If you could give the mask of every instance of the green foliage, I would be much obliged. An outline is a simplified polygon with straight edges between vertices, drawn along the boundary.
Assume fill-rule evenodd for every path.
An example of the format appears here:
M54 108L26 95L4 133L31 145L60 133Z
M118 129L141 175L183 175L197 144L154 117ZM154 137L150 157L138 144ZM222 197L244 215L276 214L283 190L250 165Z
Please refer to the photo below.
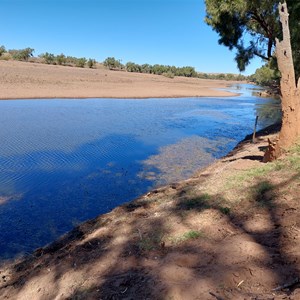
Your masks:
M6 49L3 45L1 46L0 47L0 56L2 56L5 52L6 54Z
M90 69L96 65L96 60L92 59L87 60L86 58L78 58L70 56L66 56L62 54L55 56L55 55L51 53L46 52L41 54L40 53L39 57L42 58L44 63L48 64L69 65L67 66L85 67L86 63L87 64ZM4 46L0 46L0 55L1 59L8 59L12 58L13 60L28 61L29 58L33 56L34 49L27 47L29 48L21 49L12 49L7 52Z
M28 61L29 58L33 56L34 49L28 47L28 48L17 50L14 49L10 50L9 51L9 52L14 60L24 61Z
M262 165L262 166L254 168L244 171L238 172L234 175L227 179L231 182L231 187L234 186L239 186L245 182L246 181L250 181L254 179L254 178L261 177L265 176L276 169L277 164L281 163L277 161L274 162Z
M87 63L87 64L89 68L93 68L96 64L96 60L94 59L92 59L90 58Z
M132 62L128 62L125 66L125 67L128 72L135 72L142 73L142 69L140 65L139 67L139 65Z
M54 54L52 54L47 52L45 53L40 55L41 58L45 60L43 61L47 64L53 64L55 62L55 58Z
M230 213L230 208L228 207L219 207L220 212L226 215L229 215Z
M222 73L216 74L198 73L197 76L198 78L205 79L221 80L236 81L248 81L249 79L249 77L241 74L235 75L237 74L232 74L228 73L226 74Z
M84 68L85 64L86 64L87 60L86 58L78 58L77 60L76 58L75 66L78 67Z
M192 231L186 232L183 236L183 238L184 240L195 239L201 236L201 233L200 232L191 230Z
M220 36L219 43L226 46L231 50L236 48L236 57L235 59L240 70L243 71L253 58L254 56L258 56L266 60L271 60L274 53L275 37L282 37L281 26L279 20L278 6L279 0L205 0L206 6L206 23L212 27ZM299 1L291 0L287 0L290 17L290 25L292 41L292 45L294 56L296 71L298 76L300 73L300 55L299 51L300 39L300 28L299 24L300 14L300 5Z
M205 79L213 79L209 77L211 77L211 75L210 74L204 73L198 73L198 78Z
M177 245L189 240L192 240L197 239L201 237L204 237L204 234L201 232L193 230L189 230L191 231L186 232L183 234L179 236L175 237L171 237L167 238L174 244Z
M66 56L65 61L65 65L69 66L73 66L77 64L78 58L71 56Z
M166 72L162 73L163 76L169 78L173 79L175 76L171 71Z
M165 66L157 64L156 64L152 66L152 70L151 72L152 74L161 75L163 73L168 71L166 67L165 69Z
M56 57L56 61L58 65L65 65L66 63L66 56L63 54L58 55Z
M178 67L167 65L154 64L156 65L144 64L140 65L133 62L128 62L125 66L118 60L113 57L108 57L102 64L110 69L115 70L125 69L129 72L133 72L149 74L162 75L169 78L174 78L175 76L192 77L196 78L213 79L236 80L246 80L249 78L243 75L225 74L213 74L199 73L195 71L195 68L190 66ZM42 58L44 63L49 64L69 66L84 67L86 65L90 68L96 67L96 60L94 59L79 58L71 56L67 56L63 54L57 55L47 52L38 55ZM4 46L0 46L0 54L1 60L6 59L10 59L26 61L33 56L34 49L28 48L17 50L12 49L7 52Z
M275 84L278 84L279 76L279 75L276 71L276 70L270 68L269 65L265 65L260 68L256 70L255 74L252 75L251 78L253 81L259 85L264 86L271 86Z
M122 69L125 67L121 64L120 60L118 60L113 57L109 57L104 60L103 65L111 70L116 69Z
M128 62L125 67L126 67L126 71L131 72L143 73L159 75L163 75L170 78L174 78L174 76L194 77L198 77L198 74L193 67L188 66L184 67L178 67L166 65L154 64L156 65L144 64L140 65L132 62Z
M265 194L267 192L273 189L274 187L271 183L267 181L262 181L264 182L260 182L255 188L256 193L259 195Z
M187 67L177 68L175 72L175 73L177 76L192 77L197 77L197 74L194 68L189 66L185 66Z
M195 71L195 68L190 66L178 67L167 65L154 64L156 65L144 64L140 65L133 62L128 62L125 66L118 60L113 57L107 57L103 63L104 66L112 70L120 70L125 68L127 72L133 72L149 74L162 75L169 78L173 78L177 76L212 79L237 80L247 80L247 77L242 75L226 74L213 74L199 73ZM44 63L49 64L53 64L69 66L84 67L87 65L90 69L96 66L96 60L94 59L79 58L71 56L67 56L63 54L57 55L47 52L38 55L42 58ZM27 48L19 50L10 50L7 54L5 47L1 45L0 50L0 55L1 59L10 59L27 61L31 57L33 56L34 49L31 48Z
M232 80L235 80L236 75L235 77L234 74L229 74L231 73L225 75L225 80L230 80L228 81Z
M96 63L96 61L90 58L88 62L86 58L78 58L70 56L66 56L63 54L58 55L56 56L53 54L47 52L45 53L40 55L40 57L44 59L44 62L47 64L53 64L64 65L80 67L82 68L85 67L86 63L88 63L88 65L91 69Z
M288 6L289 14L289 24L291 36L291 43L293 52L293 56L294 64L295 68L296 78L299 78L300 74L300 22L299 24L300 16L300 3L299 1L291 0L286 0Z
M287 159L288 163L288 167L287 168L295 170L295 171L300 172L300 140L298 143L293 146L290 150L290 154Z
M141 71L142 73L146 73L150 74L152 70L152 66L148 64L144 64L139 67L141 67Z
M221 80L225 80L225 74L221 73L221 74L216 75L216 79Z
M286 155L283 159L274 161L266 164L243 171L242 170L231 176L226 179L227 181L226 185L228 189L235 187L243 187L245 183L250 182L256 179L262 180L262 184L257 186L255 189L260 194L264 193L268 190L272 190L272 184L268 185L263 179L266 178L270 178L272 172L277 172L283 170L287 170L291 171L300 172L300 141L291 148L287 151Z

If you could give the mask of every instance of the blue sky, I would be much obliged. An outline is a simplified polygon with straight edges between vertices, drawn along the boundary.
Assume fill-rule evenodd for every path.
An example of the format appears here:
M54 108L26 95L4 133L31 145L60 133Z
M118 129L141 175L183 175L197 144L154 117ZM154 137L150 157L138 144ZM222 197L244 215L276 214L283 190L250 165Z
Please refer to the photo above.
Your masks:
M198 72L219 72L238 73L234 59L234 52L230 52L227 48L218 44L218 35L214 32L204 23L205 11L204 0L0 0L1 29L0 43L9 49L16 49L31 47L35 49L35 55L45 52L81 57L94 58L98 61L102 61L110 55L125 62L132 61L137 63L164 64L179 66L194 66ZM254 74L256 68L261 66L261 60L257 59L249 66L244 74Z

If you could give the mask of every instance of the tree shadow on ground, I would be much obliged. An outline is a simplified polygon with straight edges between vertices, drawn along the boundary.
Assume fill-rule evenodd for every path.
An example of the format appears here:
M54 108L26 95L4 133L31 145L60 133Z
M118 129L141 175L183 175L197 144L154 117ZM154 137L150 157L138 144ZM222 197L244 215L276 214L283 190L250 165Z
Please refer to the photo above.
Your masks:
M236 265L227 263L226 250L222 260L222 248L210 255L206 246L196 245L187 243L173 246L169 249L163 248L161 240L157 240L156 245L148 249L160 257L161 262L155 272L157 276L143 268L137 269L129 269L118 274L118 267L107 274L104 283L97 287L99 299L129 299L138 295L143 299L167 299L170 287L168 282L162 282L161 277L162 269L172 266L174 262L166 259L172 253L180 253L182 257L188 255L197 257L197 261L192 268L192 281L200 283L208 279L216 288L206 295L199 293L201 299L228 299L232 296L246 295L255 299L255 292L250 289L244 291L236 285L234 287L222 286L222 282L228 282L228 275L249 268L251 277L255 276L255 266L264 273L268 273L272 282L279 285L270 287L270 291L264 291L266 298L285 287L285 294L291 294L299 285L299 265L295 263L295 258L290 255L288 251L285 237L288 233L289 227L282 223L280 215L291 208L284 203L278 203L280 196L276 191L289 185L296 178L292 178L276 186L268 181L259 182L251 188L252 192L251 199L253 205L268 212L265 217L269 218L268 229L251 230L248 222L254 215L244 212L231 212L230 209L219 204L223 202L220 196L215 204L207 193L195 198L183 199L184 191L178 191L177 205L170 210L171 214L177 214L182 218L184 211L201 213L206 210L213 210L221 213L238 233L234 233L246 237L244 241L250 241L258 246L262 254L263 259L254 260L250 265L241 266L239 261ZM166 234L168 230L164 227L162 219L158 224L151 224L152 229L159 228ZM196 299L192 293L182 293L178 292L174 294L180 297L184 295L185 299ZM75 296L85 295L85 291L75 291ZM138 255L136 259L142 261L145 254ZM130 241L127 246L130 250L134 241ZM207 257L201 263L201 256ZM232 255L236 254L232 246ZM139 225L132 227L137 230ZM139 290L143 285L145 289ZM186 219L190 217L185 214ZM137 279L140 275L141 280Z
M259 182L250 187L248 206L241 203L234 210L228 207L222 195L200 194L194 197L188 196L193 184L188 186L174 185L158 189L134 202L125 204L108 214L81 225L57 242L35 252L33 256L15 266L13 278L2 286L1 290L6 292L6 296L27 293L30 286L38 286L39 290L35 291L36 299L124 299L241 299L274 299L283 299L288 294L292 297L295 290L299 286L300 267L295 249L299 248L299 214L294 202L281 200L286 196L284 190L300 178L298 174L275 185L271 180Z

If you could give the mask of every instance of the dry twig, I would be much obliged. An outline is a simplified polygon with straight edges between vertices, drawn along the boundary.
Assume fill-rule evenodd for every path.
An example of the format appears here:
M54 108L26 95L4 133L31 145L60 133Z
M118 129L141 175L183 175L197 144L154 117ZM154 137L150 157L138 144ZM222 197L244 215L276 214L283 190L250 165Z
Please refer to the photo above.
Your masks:
M224 298L218 296L211 292L209 292L210 295L214 297L218 300L224 300Z

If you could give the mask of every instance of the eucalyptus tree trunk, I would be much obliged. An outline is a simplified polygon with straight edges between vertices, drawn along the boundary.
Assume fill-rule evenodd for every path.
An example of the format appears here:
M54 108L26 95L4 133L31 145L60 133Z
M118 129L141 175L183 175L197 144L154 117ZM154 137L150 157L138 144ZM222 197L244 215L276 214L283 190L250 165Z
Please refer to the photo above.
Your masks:
M279 5L280 20L282 24L283 36L283 41L276 40L276 54L279 70L281 73L281 80L280 85L281 91L282 113L283 113L282 120L282 127L277 140L273 142L269 141L269 147L265 155L264 160L269 161L273 160L280 156L283 152L297 141L300 137L300 77L297 84L296 82L294 66L291 45L289 25L289 16L286 3Z

